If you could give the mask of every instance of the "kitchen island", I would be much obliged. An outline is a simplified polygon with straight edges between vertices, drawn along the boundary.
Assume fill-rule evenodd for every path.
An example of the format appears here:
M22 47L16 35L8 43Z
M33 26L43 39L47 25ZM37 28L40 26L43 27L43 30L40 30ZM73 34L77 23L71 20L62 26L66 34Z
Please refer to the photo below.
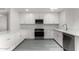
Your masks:
M16 48L16 46L18 46L24 39L23 35L24 36L23 34L22 36L22 31L10 32L11 31L6 31L4 32L0 32L0 51L10 51Z

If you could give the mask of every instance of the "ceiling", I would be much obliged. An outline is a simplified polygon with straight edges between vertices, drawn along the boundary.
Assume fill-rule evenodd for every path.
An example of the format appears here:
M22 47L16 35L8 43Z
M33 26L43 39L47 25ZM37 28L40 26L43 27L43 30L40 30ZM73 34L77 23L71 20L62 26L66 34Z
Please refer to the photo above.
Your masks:
M21 13L25 13L29 12L34 13L38 13L51 12L58 12L62 11L62 8L55 9L45 8L16 8L17 11ZM27 10L27 11L26 12L26 10Z
M20 13L44 13L55 12L59 12L63 10L62 8L55 9L45 8L15 8L16 11ZM0 8L0 14L7 14L7 12L8 12L10 8Z
M9 10L9 8L0 8L0 14L7 14Z

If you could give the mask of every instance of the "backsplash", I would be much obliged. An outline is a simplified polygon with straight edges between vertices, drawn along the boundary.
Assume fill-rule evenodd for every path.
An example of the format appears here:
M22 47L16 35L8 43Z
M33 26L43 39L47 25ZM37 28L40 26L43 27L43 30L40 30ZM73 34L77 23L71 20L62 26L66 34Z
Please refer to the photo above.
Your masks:
M25 31L27 34L27 38L34 38L34 29L36 28L40 28L44 29L45 36L43 37L46 38L54 38L54 30L53 29L58 27L58 24L53 24L55 25L21 25L21 29L25 30Z

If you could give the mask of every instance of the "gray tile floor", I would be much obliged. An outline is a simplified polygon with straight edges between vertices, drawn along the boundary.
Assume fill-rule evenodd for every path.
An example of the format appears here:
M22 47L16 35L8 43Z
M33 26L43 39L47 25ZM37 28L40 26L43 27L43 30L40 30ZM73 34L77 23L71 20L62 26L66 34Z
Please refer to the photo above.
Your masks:
M16 51L62 51L64 50L60 47L58 47L60 46L56 44L55 41L51 40L25 40L15 49L13 50Z

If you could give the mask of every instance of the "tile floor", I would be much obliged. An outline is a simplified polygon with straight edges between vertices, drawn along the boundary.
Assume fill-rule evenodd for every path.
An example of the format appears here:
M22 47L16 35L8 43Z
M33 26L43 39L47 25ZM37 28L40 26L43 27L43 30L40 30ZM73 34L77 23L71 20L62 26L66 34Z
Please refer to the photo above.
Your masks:
M13 50L16 51L63 51L63 50L59 45L58 46L54 40L24 40L18 47Z

